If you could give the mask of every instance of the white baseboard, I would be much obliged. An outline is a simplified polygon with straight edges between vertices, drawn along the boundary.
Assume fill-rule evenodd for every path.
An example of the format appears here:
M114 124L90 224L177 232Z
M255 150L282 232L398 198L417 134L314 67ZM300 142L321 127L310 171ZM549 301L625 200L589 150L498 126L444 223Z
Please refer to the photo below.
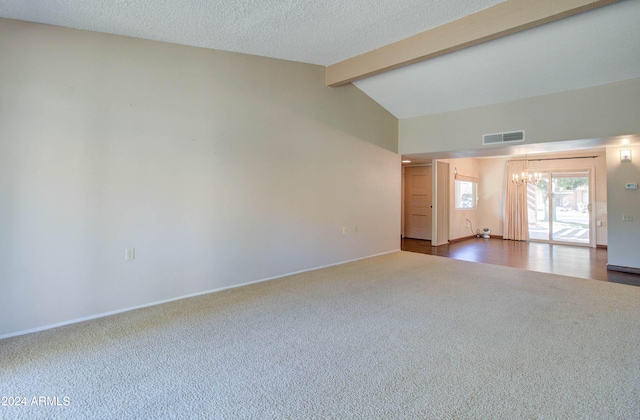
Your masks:
M399 252L400 248L395 250L389 251L349 260L297 271L289 273L271 277L214 289L194 293L135 306L97 314L85 317L70 320L48 325L10 333L4 335L0 335L0 340L7 338L19 336L82 322L113 315L134 310L162 304L178 300L199 296L224 290L236 288L253 284L277 279L297 274L321 269L344 264L356 261L392 253Z

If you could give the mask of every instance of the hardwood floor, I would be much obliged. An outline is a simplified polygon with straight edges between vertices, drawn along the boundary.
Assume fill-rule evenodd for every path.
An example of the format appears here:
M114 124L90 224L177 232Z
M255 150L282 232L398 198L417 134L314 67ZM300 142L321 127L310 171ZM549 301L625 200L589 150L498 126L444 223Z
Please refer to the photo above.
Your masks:
M401 244L401 250L440 256L468 261L500 265L536 271L591 279L640 286L640 275L606 270L607 258L607 250L584 247L530 242L522 242L498 239L489 239L475 238L436 247L432 247L430 241L403 238Z

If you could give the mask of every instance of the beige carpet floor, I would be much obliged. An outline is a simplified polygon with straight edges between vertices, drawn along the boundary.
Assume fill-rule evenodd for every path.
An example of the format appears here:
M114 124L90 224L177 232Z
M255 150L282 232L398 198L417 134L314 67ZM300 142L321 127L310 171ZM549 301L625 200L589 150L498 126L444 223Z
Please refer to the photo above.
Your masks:
M636 287L547 274L404 252L400 252L337 266L0 341L0 394L6 404L23 397L26 405L0 405L1 419L28 418L100 419L153 418L245 418L332 419L451 418L640 419L640 288Z

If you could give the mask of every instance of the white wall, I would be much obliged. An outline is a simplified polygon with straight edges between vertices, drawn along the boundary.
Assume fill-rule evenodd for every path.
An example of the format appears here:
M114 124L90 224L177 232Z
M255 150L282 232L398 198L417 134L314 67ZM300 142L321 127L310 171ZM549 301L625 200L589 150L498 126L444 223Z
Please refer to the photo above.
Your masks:
M640 269L640 253L639 249L640 237L640 190L628 190L624 188L626 183L640 183L640 146L611 147L607 149L607 175L609 236L608 255L608 261L610 265ZM632 149L632 162L620 162L620 149ZM633 221L623 221L623 214L629 214L633 216Z
M0 322L0 337L68 321L399 249L401 170L397 148L397 120L351 85L335 89L325 87L323 67L0 19ZM136 248L136 260L124 262L126 247Z
M640 107L640 78L600 86L547 95L493 105L421 117L399 120L399 150L400 154L427 153L480 149L487 150L491 146L482 146L482 135L517 130L525 130L525 144L531 144L571 140L594 139L640 133L640 119L637 112Z

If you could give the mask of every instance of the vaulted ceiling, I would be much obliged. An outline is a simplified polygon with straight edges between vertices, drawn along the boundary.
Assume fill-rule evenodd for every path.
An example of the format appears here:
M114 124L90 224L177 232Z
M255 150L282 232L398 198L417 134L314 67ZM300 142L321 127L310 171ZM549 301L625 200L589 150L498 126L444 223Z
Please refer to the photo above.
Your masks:
M633 0L616 3L425 61L358 81L353 83L399 118L407 118L481 106L626 80L640 77L640 1Z
M16 19L141 38L330 66L430 30L457 22L471 15L478 16L506 2L499 0L327 0L320 2L288 0L0 0L0 17ZM399 119L434 114L598 85L640 77L640 0L612 1L597 2L599 7L559 20L355 81L355 85ZM507 0L535 10L540 1L529 0ZM566 4L579 4L581 0L561 0ZM420 36L429 37L430 31Z

